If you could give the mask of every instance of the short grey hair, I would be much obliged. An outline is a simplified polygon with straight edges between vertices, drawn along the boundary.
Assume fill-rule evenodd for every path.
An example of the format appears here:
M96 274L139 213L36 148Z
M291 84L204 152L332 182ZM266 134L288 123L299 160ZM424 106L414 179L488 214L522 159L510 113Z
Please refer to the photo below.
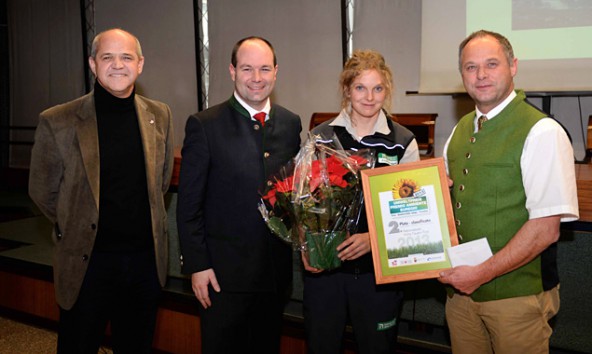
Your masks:
M139 40L136 36L131 33L120 28L112 28L101 32L94 37L91 48L91 52L90 56L96 59L96 55L98 50L98 47L101 36L107 32L115 30L124 32L125 33L133 37L136 43L136 52L138 56L138 57L142 57L142 49Z
M480 30L475 32L474 32L464 39L459 46L458 59L458 63L459 69L462 73L462 65L461 61L462 53L467 44L472 40L477 38L488 37L492 37L498 41L502 48L508 62L509 66L513 66L514 54L512 46L507 38L500 34L495 32L484 30Z

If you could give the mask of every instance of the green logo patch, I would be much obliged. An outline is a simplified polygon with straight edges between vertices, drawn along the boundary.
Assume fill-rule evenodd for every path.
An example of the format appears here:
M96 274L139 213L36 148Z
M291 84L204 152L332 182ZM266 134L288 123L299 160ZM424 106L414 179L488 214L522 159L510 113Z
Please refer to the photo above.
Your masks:
M387 330L393 327L397 324L397 319L396 317L391 320L386 322L381 322L377 324L377 331L382 331Z
M379 153L378 156L378 162L384 164L391 165L389 166L397 165L398 163L398 159L397 155L391 156L387 155L384 153Z

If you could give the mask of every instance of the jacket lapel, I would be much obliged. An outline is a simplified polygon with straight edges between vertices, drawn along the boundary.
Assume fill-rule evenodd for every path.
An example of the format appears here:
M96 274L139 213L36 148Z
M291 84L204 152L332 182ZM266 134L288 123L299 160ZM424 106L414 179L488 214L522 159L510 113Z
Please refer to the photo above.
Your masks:
M86 95L77 113L79 120L76 126L76 131L80 150L86 174L94 199L97 210L99 210L100 173L100 162L97 123L94 101L94 92L91 92Z
M88 181L91 188L97 210L99 210L100 172L100 162L98 136L97 122L94 101L94 92L90 92L84 99L77 113L79 120L76 129L78 140L80 150ZM138 121L144 152L148 187L155 185L155 159L154 155L155 143L155 117L153 113L149 111L147 106L141 98L136 95L135 102Z
M145 164L149 194L152 195L152 188L156 185L155 176L156 178L155 155L155 124L156 126L155 116L148 108L145 102L140 96L136 95L135 98L136 111L138 119L138 124L140 131L144 152Z

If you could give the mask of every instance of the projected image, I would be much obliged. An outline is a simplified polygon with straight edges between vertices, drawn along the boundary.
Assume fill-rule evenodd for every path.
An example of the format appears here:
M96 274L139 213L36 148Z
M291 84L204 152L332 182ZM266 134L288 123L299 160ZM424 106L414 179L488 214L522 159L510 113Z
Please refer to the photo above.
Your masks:
M497 32L507 37L513 46L515 55L520 62L515 86L529 92L545 92L566 91L575 92L592 90L592 45L589 45L592 34L592 0L422 0L421 74L419 92L424 93L447 93L465 92L458 70L458 44L472 32L482 29ZM442 14L458 15L448 20L446 26L442 26Z
M525 30L555 28L564 28L573 27L592 26L592 1L588 0L512 0L512 30Z

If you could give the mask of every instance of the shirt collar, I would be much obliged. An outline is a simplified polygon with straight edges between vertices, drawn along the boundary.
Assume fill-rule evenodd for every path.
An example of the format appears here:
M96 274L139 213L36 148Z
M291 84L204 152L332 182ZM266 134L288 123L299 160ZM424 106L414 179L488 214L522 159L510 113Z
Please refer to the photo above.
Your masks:
M259 111L260 110L256 110L250 106L238 95L236 91L234 91L234 96L241 106L246 109L250 116L253 121L255 121L256 120L252 117L257 113L262 112L266 113L266 120L268 120L271 107L270 101L269 97L267 98L266 103L263 109Z
M505 99L498 105L491 110L486 114L488 120L492 119L500 113L517 95L515 91L513 89L511 92L506 99ZM476 106L475 110L476 114L476 117L480 117L483 113L479 111L479 110Z
M346 109L342 109L338 116L328 125L333 126L339 126L344 127L349 134L357 141L360 141L363 137L358 136L355 129L351 123L351 119ZM374 135L375 133L379 133L387 135L391 132L387 122L387 118L383 110L380 110L378 118L373 129L369 135Z

